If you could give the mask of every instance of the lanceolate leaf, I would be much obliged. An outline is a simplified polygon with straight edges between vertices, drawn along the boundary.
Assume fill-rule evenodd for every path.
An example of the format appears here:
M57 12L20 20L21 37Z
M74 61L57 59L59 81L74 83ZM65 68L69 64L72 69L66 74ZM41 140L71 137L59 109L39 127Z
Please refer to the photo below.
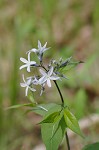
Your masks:
M47 117L42 120L39 124L46 123L53 123L57 121L60 116L60 112L55 112L51 114Z
M83 137L83 135L81 131L77 120L75 116L70 112L68 108L65 108L64 111L64 117L67 127L73 131L74 132Z
M61 120L58 121L54 123L45 123L41 125L41 129L42 135L43 140L46 146L46 150L58 150L58 148L62 141L65 133L66 127L65 120L64 122L64 117L62 117Z
M89 145L87 145L81 150L99 150L99 142L95 143Z
M19 108L24 106L35 107L37 105L34 103L29 103L25 104L20 104L11 106L6 109L14 109Z
M32 109L32 111L42 116L46 116L46 117L50 115L51 113L56 112L61 110L61 105L55 104L56 103L51 103L49 104L42 104L38 105Z
M60 68L60 72L62 73L66 73L65 72L69 71L78 65L79 64L84 62L80 61L78 62L70 62L66 67Z

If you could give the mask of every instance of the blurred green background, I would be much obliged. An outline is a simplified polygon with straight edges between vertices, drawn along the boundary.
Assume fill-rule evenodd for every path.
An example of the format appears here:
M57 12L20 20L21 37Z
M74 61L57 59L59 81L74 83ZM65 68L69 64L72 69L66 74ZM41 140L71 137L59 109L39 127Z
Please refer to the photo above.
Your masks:
M24 108L15 110L6 111L5 108L12 105L22 103L26 103L28 101L24 94L24 89L20 87L20 83L24 70L19 71L19 67L21 64L19 58L22 57L28 58L27 57L25 52L33 47L37 47L37 42L39 39L43 45L47 40L48 46L52 48L46 52L46 62L51 58L55 58L57 59L61 57L65 58L72 56L76 60L83 60L85 63L78 66L70 72L66 73L70 80L64 80L58 83L62 91L65 101L70 107L72 111L78 119L86 118L87 116L95 114L99 115L99 1L97 0L41 0L15 0L0 0L0 150L29 150L34 149L35 145L42 143L41 139L40 128L39 126L35 127L35 125L41 118L33 113L24 114L25 110ZM45 94L41 97L39 97L39 93L35 95L35 99L39 102L60 102L60 99L56 89L53 84L53 89L46 89ZM90 130L85 132L86 136L85 140L80 140L80 145L83 145L97 141L99 141L99 130L95 123L92 127L88 128Z

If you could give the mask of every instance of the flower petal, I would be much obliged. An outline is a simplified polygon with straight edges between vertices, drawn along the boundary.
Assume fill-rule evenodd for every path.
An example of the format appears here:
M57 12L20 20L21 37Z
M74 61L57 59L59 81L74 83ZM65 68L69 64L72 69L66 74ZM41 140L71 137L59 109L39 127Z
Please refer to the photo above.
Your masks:
M42 48L41 43L38 39L38 48L41 49Z
M25 65L23 65L19 68L20 70L28 66L27 65L26 63Z
M35 52L38 52L38 50L34 48L30 51L37 53Z
M21 57L20 60L21 61L24 63L25 63L29 62L24 58Z
M50 47L48 48L44 48L43 51L44 52L49 49L50 49Z
M51 82L49 78L48 77L47 82L48 87L51 87Z
M28 86L32 83L32 79L30 77L26 82L26 83Z
M27 55L30 51L31 54L31 52L35 52L35 54L38 50L34 48L26 52Z
M30 90L34 92L37 91L33 88L29 87Z
M20 83L21 88L22 87L26 87L27 85L24 83Z
M29 95L28 94L28 89L29 87L27 85L25 92L25 96Z
M22 74L23 81L26 83L24 76L24 74Z
M27 71L30 72L30 65L27 66Z
M31 61L30 64L31 65L33 65L37 63L35 61Z
M51 76L53 72L53 68L52 66L48 72L48 76Z
M48 75L47 74L46 72L41 69L39 69L40 73L44 76Z
M30 62L30 51L28 54L28 62Z
M47 42L46 42L43 47L45 50L47 43Z
M61 78L57 76L56 76L52 76L51 75L50 80L57 80Z
M45 76L41 77L39 80L39 84L43 84L45 81L46 83L47 77Z

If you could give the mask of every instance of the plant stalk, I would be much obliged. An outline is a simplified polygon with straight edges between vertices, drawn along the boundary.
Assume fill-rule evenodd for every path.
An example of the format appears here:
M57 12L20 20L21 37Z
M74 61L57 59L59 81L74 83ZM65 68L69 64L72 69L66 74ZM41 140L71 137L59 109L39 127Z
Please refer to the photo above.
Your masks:
M54 79L54 82L56 86L60 96L62 103L63 107L64 105L64 100L62 94L58 85L56 81ZM67 144L68 150L70 150L69 138L68 137L67 130L65 135Z
M66 137L66 139L68 150L70 150L69 138L68 137L67 130L65 135Z
M62 94L56 81L54 79L54 82L56 86L60 96L62 103L63 107L64 105L64 100Z
M60 89L55 79L54 82L58 91L62 102L62 106L64 106L64 100ZM67 130L65 135L66 137L66 139L68 150L70 150L69 138L68 137ZM41 64L40 68L41 67L47 71L47 70L43 65L41 62L40 66Z

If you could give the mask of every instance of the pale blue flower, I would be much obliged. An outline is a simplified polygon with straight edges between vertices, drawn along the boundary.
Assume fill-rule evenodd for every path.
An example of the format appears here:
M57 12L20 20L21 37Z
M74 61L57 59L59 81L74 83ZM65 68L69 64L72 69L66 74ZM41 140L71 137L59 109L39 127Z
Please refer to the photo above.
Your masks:
M46 81L49 88L50 86L51 88L51 81L49 80L57 80L61 78L57 76L53 73L53 67L51 67L47 73L41 69L40 70L40 74L41 72L42 76L39 80L39 84L41 84L41 85L45 83ZM54 74L54 75L53 76L53 74Z
M28 51L27 54L28 52L32 52L36 53L40 61L42 61L43 53L51 47L47 48L46 49L47 42L43 45L45 46L42 46L40 41L38 39L38 49L34 48Z
M28 89L29 89L34 92L37 91L35 89L30 87L30 86L32 83L32 78L31 77L27 78L27 81L25 81L24 76L23 74L22 76L24 83L20 83L21 88L22 87L25 87L26 88L25 92L25 96L29 95L28 94Z
M24 66L23 64L20 68L20 70L26 67L27 67L27 71L30 72L30 68L31 66L35 66L36 64L36 62L34 61L30 61L30 51L28 54L28 60L26 60L26 59L21 57L20 60L24 63L26 64Z

